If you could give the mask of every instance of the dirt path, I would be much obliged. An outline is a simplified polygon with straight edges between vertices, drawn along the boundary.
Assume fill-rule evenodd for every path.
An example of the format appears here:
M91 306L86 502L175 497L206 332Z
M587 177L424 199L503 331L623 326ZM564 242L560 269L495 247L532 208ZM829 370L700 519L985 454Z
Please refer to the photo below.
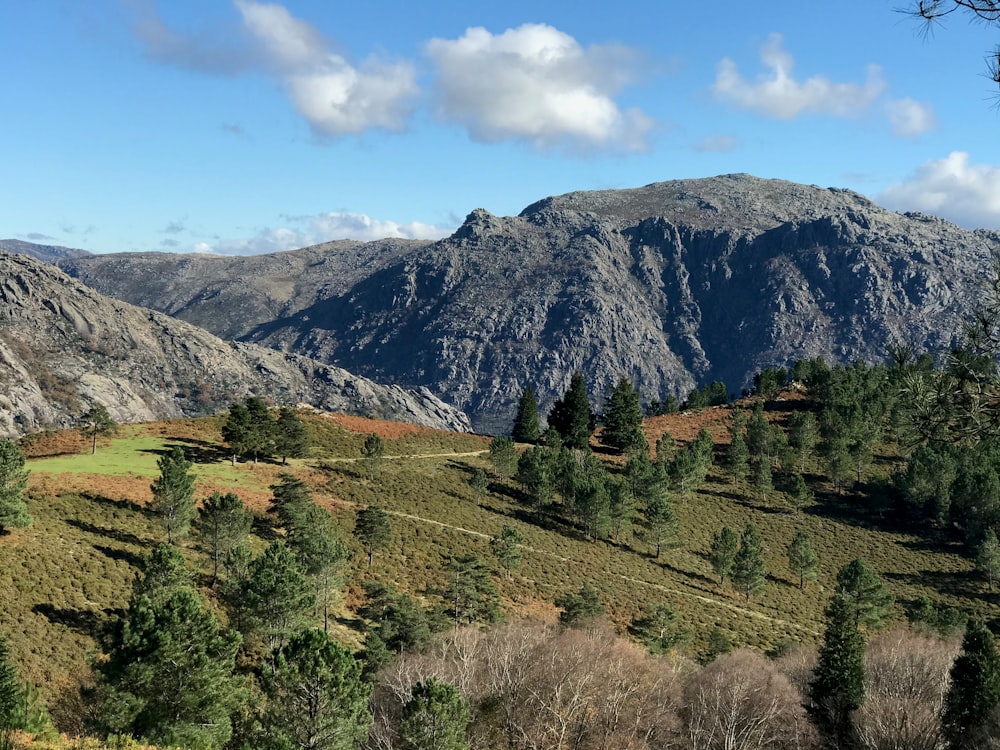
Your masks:
M489 452L488 449L478 451L462 452L433 453L427 454L411 454L389 455L382 456L383 460L406 459L461 457L469 457L480 456ZM329 462L341 462L352 463L366 460L365 457L338 457L334 458L326 458L321 460Z

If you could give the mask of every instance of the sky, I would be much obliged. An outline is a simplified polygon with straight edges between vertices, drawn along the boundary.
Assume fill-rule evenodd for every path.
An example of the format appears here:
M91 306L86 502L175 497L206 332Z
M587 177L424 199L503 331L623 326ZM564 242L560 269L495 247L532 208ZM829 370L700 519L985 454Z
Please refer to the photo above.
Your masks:
M622 0L612 3L508 0L502 3L303 0L0 0L0 98L0 236L103 252L151 251L247 254L284 250L336 239L435 238L450 234L475 207L506 217L544 197L576 190L638 187L653 182L740 172L857 191L893 210L935 213L968 228L1000 229L1000 101L983 59L1000 41L1000 29L956 13L929 29L899 11L908 0L654 2Z

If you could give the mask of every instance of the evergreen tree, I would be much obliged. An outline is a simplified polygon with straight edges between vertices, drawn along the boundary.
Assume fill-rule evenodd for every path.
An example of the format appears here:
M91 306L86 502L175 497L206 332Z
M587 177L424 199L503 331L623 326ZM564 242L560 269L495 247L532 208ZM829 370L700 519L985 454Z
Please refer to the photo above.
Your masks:
M329 512L310 501L302 506L288 530L287 542L303 569L314 585L317 597L317 603L322 614L324 632L328 631L330 611L336 593L342 586L342 573L350 557L350 552L340 539Z
M235 466L237 458L250 452L252 441L252 428L250 414L244 403L238 402L230 405L226 420L223 424L221 431L223 440L230 445L233 466Z
M813 492L809 488L804 478L801 474L795 473L788 482L787 493L790 501L795 511L799 511L813 501Z
M248 444L248 452L252 454L254 463L258 462L259 457L269 456L274 452L276 435L276 422L265 399L252 395L245 400L249 423Z
M832 747L852 747L853 733L851 713L859 708L864 700L864 660L865 644L856 622L853 605L840 594L835 594L826 610L826 627L818 661L811 684L811 696L818 721L832 741Z
M533 446L522 453L517 462L517 479L530 499L532 504L537 511L541 512L551 503L554 481L551 465L552 452L549 448L541 446Z
M881 577L862 560L856 559L839 569L837 576L837 594L842 597L854 616L856 626L872 630L882 626L894 598L885 590Z
M512 570L520 565L522 557L521 545L525 542L523 536L511 526L504 524L499 534L492 537L490 541L490 550L500 563L506 573L508 579L512 577Z
M270 653L275 654L291 632L297 629L312 605L313 593L305 574L292 552L280 539L269 545L265 552L251 562L242 592L244 618L242 624L245 633L258 632L265 639Z
M491 580L490 570L472 554L459 557L449 557L447 563L449 583L443 596L448 604L448 611L456 626L476 622L493 622L499 619L499 595Z
M173 544L174 537L182 537L186 535L196 512L193 499L194 485L194 476L189 472L193 464L186 459L182 447L174 446L158 460L160 475L151 485L153 496L151 510L157 514L167 533L169 544Z
M426 681L416 683L411 690L411 697L404 707L400 727L403 750L468 750L467 728L471 720L471 713L467 703L452 684L430 677Z
M746 424L746 442L751 460L765 458L770 459L772 452L771 439L773 435L763 410L763 401L756 401Z
M655 547L655 558L659 559L663 546L674 541L677 535L678 524L674 510L667 493L664 491L651 494L647 497L645 506L643 510L650 543Z
M158 544L142 562L142 574L133 582L132 595L133 600L144 596L156 604L170 598L179 588L189 588L193 586L192 575L181 552L174 546L167 544Z
M25 468L25 460L16 443L8 439L0 439L0 535L4 534L7 529L25 527L31 524L32 520L24 500L24 493L27 486L29 473Z
M218 576L219 567L233 549L242 544L252 527L253 516L236 494L216 492L203 503L199 511L199 528L202 541L213 564L213 587Z
M629 632L646 646L652 654L668 653L687 640L689 634L680 623L676 610L668 604L660 603L644 609L641 615L634 618L629 626Z
M592 539L602 538L606 535L610 522L610 496L608 487L610 480L602 464L597 459L585 462L579 475L574 508L574 514L588 536Z
M628 378L622 377L607 399L604 415L604 427L601 433L601 443L607 446L625 452L632 450L647 450L647 442L642 428L643 422L643 415L639 399L639 395Z
M995 737L995 713L1000 702L1000 657L992 634L982 621L973 618L967 624L961 651L950 670L951 681L945 700L942 718L942 729L951 750L975 750L987 746L987 740Z
M0 750L13 750L12 735L14 731L23 728L19 726L18 713L22 690L17 673L17 669L11 660L9 647L6 639L0 634Z
M281 456L283 465L287 464L287 458L303 458L308 454L309 446L309 438L305 426L294 409L287 407L282 407L279 411L279 415L275 425L274 442L276 453Z
M732 579L735 586L744 592L748 602L751 595L761 590L764 585L767 571L763 559L763 544L754 524L748 524L745 528L741 537L740 546L733 560Z
M725 526L713 535L710 547L709 560L715 573L720 576L720 583L732 574L735 559L740 547L738 537L730 527Z
M489 480L486 471L480 467L476 467L473 472L472 476L470 480L470 484L474 491L478 501L481 501L482 498L489 493Z
M298 518L308 506L312 505L312 493L305 481L289 473L281 473L278 483L269 486L272 493L272 501L268 510L275 516L278 525L288 533L292 533L292 529L301 524Z
M756 457L751 463L751 473L752 485L754 489L759 495L761 502L766 503L768 496L773 491L773 485L771 463L770 459L766 457Z
M92 454L96 454L98 436L113 435L117 430L117 424L111 416L104 405L96 404L80 417L81 430L85 436L89 436L92 440Z
M631 532L637 509L636 500L627 482L623 480L610 478L606 484L608 496L608 511L609 531L616 542L622 543Z
M990 591L992 592L995 580L1000 574L1000 547L995 532L991 529L987 529L983 539L976 551L976 566L988 579Z
M565 594L556 599L554 604L562 610L559 616L560 623L567 627L580 627L605 613L605 608L596 591L587 583L578 592Z
M391 525L388 516L385 511L376 505L371 505L357 512L354 529L354 535L362 544L368 555L368 569L372 567L374 553L378 549L383 549L387 547L392 537Z
M240 644L239 633L224 632L193 589L182 585L157 602L142 594L131 602L126 620L114 639L108 661L100 666L105 688L101 718L107 731L129 733L161 746L180 746L197 750L222 747L229 739L232 729L230 716L242 699L242 692L234 675L235 657Z
M732 434L730 443L726 453L726 467L732 475L735 483L745 479L747 475L749 464L749 453L743 433L740 430Z
M532 387L528 386L522 392L519 401L515 418L512 429L511 436L514 441L524 443L537 443L541 435L536 395Z
M591 409L583 376L580 372L575 372L571 378L569 388L563 396L555 402L548 416L548 426L558 432L568 447L580 449L589 448L589 439L594 427L594 416Z
M352 750L366 741L372 720L368 705L372 687L362 679L362 666L347 649L331 640L324 632L310 629L294 634L276 657L273 673L264 672L263 685L267 700L264 722L269 747L321 750Z
M790 416L789 425L788 443L794 453L796 465L795 471L802 474L812 457L819 440L819 429L814 414L808 411L795 411Z
M788 560L791 571L800 579L800 590L804 588L805 580L816 581L819 557L808 534L803 531L798 531L793 538L788 549Z
M374 480L379 474L383 460L385 447L384 442L380 436L375 433L371 433L366 439L362 448L361 452L366 468L370 480Z
M505 436L496 436L491 442L489 449L489 459L494 468L496 477L502 481L511 476L518 467L518 457L513 439Z

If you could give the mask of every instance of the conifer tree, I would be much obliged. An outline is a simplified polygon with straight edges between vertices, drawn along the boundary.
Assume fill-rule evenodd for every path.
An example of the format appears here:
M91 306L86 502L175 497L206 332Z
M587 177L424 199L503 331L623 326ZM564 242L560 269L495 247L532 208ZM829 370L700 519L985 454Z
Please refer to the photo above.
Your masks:
M795 534L788 548L788 560L791 571L799 578L800 590L804 588L805 580L816 581L819 557L808 534L800 530Z
M368 555L368 568L371 569L374 553L378 549L382 549L388 546L392 536L391 525L387 514L382 508L376 505L371 505L357 512L354 529L354 535L363 545Z
M801 474L805 469L812 457L819 440L819 429L815 417L811 411L796 411L791 414L789 421L788 443L794 453L796 465L795 470Z
M186 459L182 447L174 446L158 460L160 475L151 485L153 499L150 507L158 516L167 533L169 544L173 544L174 538L186 536L196 512L193 499L194 485L194 476L189 472L193 464Z
M579 371L572 375L568 390L553 406L548 415L548 426L557 431L567 446L579 449L589 448L589 439L594 427L594 416L592 412L583 376Z
M384 454L385 447L384 442L380 436L375 433L371 433L366 439L361 451L365 464L369 479L374 480L380 472Z
M203 504L199 511L199 530L204 545L213 564L213 587L218 576L220 565L232 551L243 542L252 527L253 516L236 494L215 492Z
M625 452L632 450L648 449L643 427L643 416L638 393L628 378L624 377L619 380L607 400L604 413L604 425L600 438L603 445Z
M665 480L658 488L646 496L643 512L645 517L650 542L655 548L655 558L659 559L663 546L674 540L677 534L677 522L675 512L666 491Z
M522 551L521 546L524 541L523 535L511 526L504 524L499 534L492 537L490 541L490 550L500 563L506 573L508 580L512 575L512 570L520 565L522 557Z
M726 467L732 475L734 483L740 481L746 478L749 465L749 453L743 433L740 431L732 433L731 440L726 453Z
M79 418L83 433L92 438L92 454L96 454L98 436L113 435L117 430L117 425L103 404L96 404Z
M499 595L491 580L490 570L473 554L459 557L449 557L447 563L449 583L444 595L450 613L456 625L478 622L490 623L499 619Z
M279 411L279 415L275 425L275 431L274 444L277 454L281 456L283 465L287 464L287 458L301 458L307 455L309 448L309 438L305 426L294 409L287 407L282 407Z
M837 593L843 598L853 615L857 626L870 630L878 629L884 621L894 598L885 590L881 577L861 559L856 559L839 569L837 576Z
M524 489L536 511L541 512L551 503L554 486L554 479L551 464L552 451L548 448L543 446L533 446L522 453L517 462L517 480Z
M14 731L21 728L18 724L18 709L22 691L21 685L18 679L17 669L11 660L9 647L6 638L0 635L0 750L9 750L13 747L12 740L12 735Z
M986 746L991 735L995 738L995 714L1000 703L1000 657L992 634L981 620L971 619L967 624L961 651L951 668L951 683L946 695L942 718L942 729L951 750L972 750Z
M313 603L313 593L305 573L292 552L282 540L276 540L258 557L251 562L241 593L244 610L244 620L242 624L245 633L258 632L265 639L270 653L274 654L284 643L289 634L297 629Z
M734 557L732 571L732 579L735 586L744 592L748 602L751 594L759 592L764 586L767 571L763 559L763 544L754 524L748 524L742 534L739 549Z
M995 532L991 529L987 529L983 539L976 551L976 566L988 579L990 592L993 590L995 580L1000 574L1000 547Z
M16 443L8 439L0 439L0 535L4 534L7 529L25 527L31 524L32 520L24 500L24 492L27 486L29 472L25 468L25 459Z
M249 452L252 444L252 430L250 414L245 404L241 402L237 402L230 405L226 420L223 424L221 431L223 440L230 445L232 464L234 467L238 457Z
M730 527L725 526L713 535L710 546L709 559L714 571L720 578L720 583L732 574L734 562L739 548L739 539Z
M403 750L468 750L467 730L471 717L469 706L452 684L430 677L426 681L416 683L411 690L411 697L404 707L400 729Z
M535 444L539 439L541 434L539 420L537 400L534 390L530 385L523 390L518 403L517 411L513 425L511 435L512 439L517 442Z
M489 459L494 468L496 477L501 480L505 480L513 474L518 466L518 456L513 439L506 436L497 436L491 441L489 449Z
M628 629L631 634L637 638L654 654L668 653L688 639L689 632L681 625L676 609L665 603L660 603L645 607L641 615L633 618Z
M587 583L576 592L565 594L555 600L554 604L562 610L559 616L560 623L567 627L580 627L605 613L605 608L596 591Z
M864 660L865 644L856 622L853 605L842 595L835 594L826 610L826 627L817 665L810 687L813 704L819 724L832 741L832 747L853 747L853 727L850 714L859 708L864 700Z

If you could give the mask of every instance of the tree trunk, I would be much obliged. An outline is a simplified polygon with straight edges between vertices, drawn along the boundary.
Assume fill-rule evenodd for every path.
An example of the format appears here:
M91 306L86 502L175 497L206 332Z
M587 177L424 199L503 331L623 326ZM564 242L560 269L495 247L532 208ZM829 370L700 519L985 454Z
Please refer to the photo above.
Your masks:
M97 440L97 432L95 429L93 433L92 451L92 455L96 454Z

